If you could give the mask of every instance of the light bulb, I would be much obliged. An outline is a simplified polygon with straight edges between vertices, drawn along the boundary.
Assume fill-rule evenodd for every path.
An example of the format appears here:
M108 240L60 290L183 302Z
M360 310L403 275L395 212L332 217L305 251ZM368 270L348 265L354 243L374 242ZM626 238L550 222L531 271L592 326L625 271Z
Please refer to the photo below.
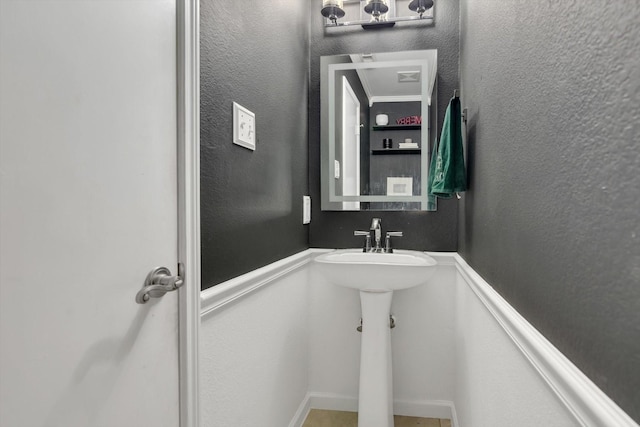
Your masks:
M368 0L367 4L365 5L364 10L366 13L371 14L377 21L381 15L385 13L389 10L387 5L386 0Z
M320 13L325 17L329 19L337 26L337 19L342 18L345 14L343 7L343 0L323 0L323 7Z
M409 5L409 9L415 12L419 13L421 19L425 11L431 8L434 4L433 0L412 0Z

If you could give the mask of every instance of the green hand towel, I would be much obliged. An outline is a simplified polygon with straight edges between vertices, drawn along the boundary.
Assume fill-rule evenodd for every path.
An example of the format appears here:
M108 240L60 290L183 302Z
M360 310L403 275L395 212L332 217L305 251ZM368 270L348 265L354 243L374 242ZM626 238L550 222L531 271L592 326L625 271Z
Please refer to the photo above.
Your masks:
M459 98L452 98L446 111L440 141L434 148L432 155L429 172L428 201L429 207L435 208L435 197L450 198L457 192L462 192L466 190L466 172L464 162L462 135L461 107Z

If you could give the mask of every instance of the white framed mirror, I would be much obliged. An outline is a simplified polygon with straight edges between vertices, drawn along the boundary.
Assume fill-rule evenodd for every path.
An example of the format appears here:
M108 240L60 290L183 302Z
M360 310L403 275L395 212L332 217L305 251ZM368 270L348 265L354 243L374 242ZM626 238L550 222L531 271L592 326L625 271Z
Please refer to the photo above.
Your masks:
M380 53L325 56L321 57L321 178L322 210L343 211L376 210L435 210L435 203L430 203L426 194L430 153L436 129L436 102L437 50L423 50Z

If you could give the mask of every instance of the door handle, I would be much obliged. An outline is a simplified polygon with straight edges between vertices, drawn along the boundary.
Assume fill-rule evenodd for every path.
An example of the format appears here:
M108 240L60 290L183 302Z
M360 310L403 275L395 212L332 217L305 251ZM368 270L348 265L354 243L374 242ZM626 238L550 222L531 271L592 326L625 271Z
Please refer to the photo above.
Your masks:
M159 298L163 296L168 292L176 290L184 284L183 271L183 264L178 262L178 275L173 276L168 268L164 267L159 267L155 268L148 274L142 287L138 292L135 299L138 304L144 304L150 300L150 298Z

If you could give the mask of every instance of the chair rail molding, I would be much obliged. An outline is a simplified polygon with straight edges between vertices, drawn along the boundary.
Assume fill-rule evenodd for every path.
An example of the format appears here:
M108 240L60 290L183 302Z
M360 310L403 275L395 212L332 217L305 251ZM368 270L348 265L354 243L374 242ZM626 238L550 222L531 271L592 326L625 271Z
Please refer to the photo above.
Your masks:
M458 253L454 257L457 270L466 283L535 369L582 426L589 427L609 426L624 427L638 427L637 423L633 420L563 354L525 319L484 280L480 275L475 272Z
M208 315L227 306L288 274L301 268L309 264L315 254L323 250L308 249L263 267L229 280L207 289L201 292L201 317L204 318Z

